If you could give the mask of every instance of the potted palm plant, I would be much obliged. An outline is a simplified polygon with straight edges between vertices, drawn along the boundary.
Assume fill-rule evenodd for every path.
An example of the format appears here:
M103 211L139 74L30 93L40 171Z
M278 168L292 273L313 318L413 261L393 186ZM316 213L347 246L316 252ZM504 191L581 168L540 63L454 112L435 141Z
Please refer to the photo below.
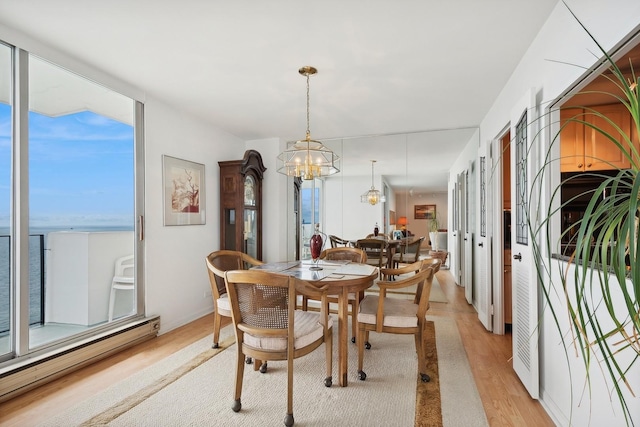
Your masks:
M564 348L575 346L585 366L588 382L591 365L598 363L612 388L612 394L617 396L628 424L633 424L633 413L624 396L634 393L628 381L628 374L637 375L637 366L631 370L640 358L640 306L637 299L640 289L640 241L638 237L640 210L640 154L632 136L640 134L639 80L632 68L630 74L625 74L571 10L575 19L599 48L610 71L603 75L617 87L610 94L612 102L623 104L631 116L631 132L624 130L601 112L588 106L581 107L584 113L570 118L562 126L577 123L605 137L628 159L631 166L600 177L602 183L588 192L588 201L584 214L563 237L571 242L566 264L552 262L559 244L552 237L552 220L571 200L551 205L538 224L532 217L529 222L530 232L542 242L534 246L542 292L561 336L565 336L559 319L569 317L572 333ZM554 265L563 266L565 270L554 276L551 271ZM557 304L557 295L564 295L565 304ZM560 188L556 188L553 198L560 197ZM554 161L548 153L547 165ZM594 123L606 123L606 128L598 126ZM556 135L553 144L558 143L560 135ZM541 172L536 179L541 179L545 172Z
M438 251L438 236L439 224L439 220L437 216L437 213L434 213L432 218L430 219L429 226L429 235L431 242L432 248L434 251Z

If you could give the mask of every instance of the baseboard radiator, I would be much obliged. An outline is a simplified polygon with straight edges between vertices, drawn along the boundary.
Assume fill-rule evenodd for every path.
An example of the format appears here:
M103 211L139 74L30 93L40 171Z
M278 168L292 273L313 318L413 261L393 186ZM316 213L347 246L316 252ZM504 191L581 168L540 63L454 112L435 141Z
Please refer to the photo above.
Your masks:
M0 402L3 402L63 376L90 364L98 361L132 346L157 336L160 326L160 317L156 316L142 319L126 325L118 329L105 332L51 352L33 357L26 361L9 366L0 370Z

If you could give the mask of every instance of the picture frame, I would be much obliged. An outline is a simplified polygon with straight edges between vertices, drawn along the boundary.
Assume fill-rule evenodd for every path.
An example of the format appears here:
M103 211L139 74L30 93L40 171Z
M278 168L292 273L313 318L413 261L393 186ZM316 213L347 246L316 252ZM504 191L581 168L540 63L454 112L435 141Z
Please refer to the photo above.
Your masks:
M206 223L205 182L205 165L169 156L164 154L162 158L163 168L163 212L164 226L193 225L202 225Z
M430 205L414 205L414 219L434 219L436 216L436 207L435 203Z

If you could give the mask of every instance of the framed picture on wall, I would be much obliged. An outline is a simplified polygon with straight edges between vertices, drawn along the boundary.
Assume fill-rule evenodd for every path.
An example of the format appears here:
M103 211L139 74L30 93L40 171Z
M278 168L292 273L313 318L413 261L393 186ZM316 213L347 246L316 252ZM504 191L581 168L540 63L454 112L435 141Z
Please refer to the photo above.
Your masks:
M205 178L204 165L185 160L163 155L164 221L164 226L179 225L200 225L205 224L205 199L204 182Z
M434 219L436 215L436 205L434 204L432 205L414 205L414 219Z

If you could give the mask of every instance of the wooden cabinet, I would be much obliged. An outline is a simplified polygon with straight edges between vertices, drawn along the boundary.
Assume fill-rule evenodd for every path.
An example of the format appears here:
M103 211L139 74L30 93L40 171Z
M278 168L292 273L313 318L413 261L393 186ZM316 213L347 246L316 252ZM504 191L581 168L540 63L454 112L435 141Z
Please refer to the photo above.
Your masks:
M219 161L220 171L220 249L235 250L242 251L258 259L262 259L262 185L263 175L266 170L263 164L260 153L254 150L247 150L242 160Z
M610 120L621 129L624 135L631 136L631 117L629 112L623 104L614 104L591 107L596 111L603 114L607 118L601 117L587 109L567 109L561 111L561 122L564 126L560 134L560 166L562 172L592 171L630 168L630 162L618 146L600 131L596 131L592 125L616 137L617 141L626 147L627 143L624 138L606 118ZM572 118L579 121L567 121Z

